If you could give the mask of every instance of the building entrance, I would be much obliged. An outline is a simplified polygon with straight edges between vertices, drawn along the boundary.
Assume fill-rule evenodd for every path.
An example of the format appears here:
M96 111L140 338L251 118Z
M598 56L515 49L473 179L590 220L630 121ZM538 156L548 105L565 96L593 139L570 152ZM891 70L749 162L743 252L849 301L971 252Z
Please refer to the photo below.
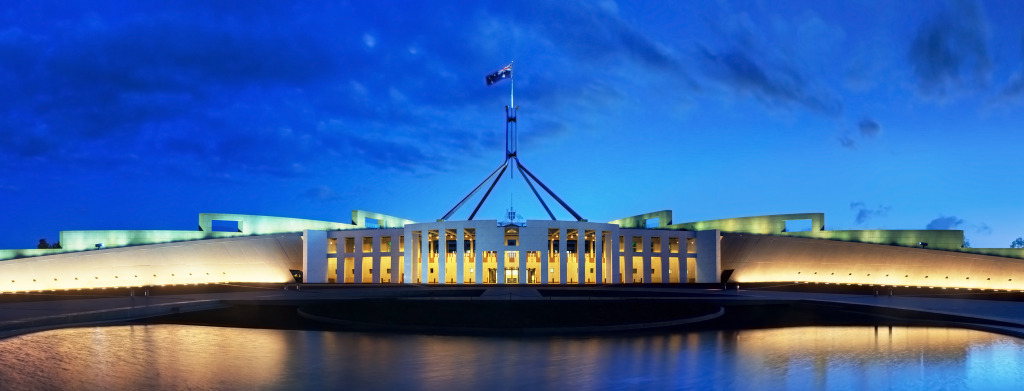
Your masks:
M505 283L511 284L515 284L519 283L518 278L519 267L506 267L505 270Z

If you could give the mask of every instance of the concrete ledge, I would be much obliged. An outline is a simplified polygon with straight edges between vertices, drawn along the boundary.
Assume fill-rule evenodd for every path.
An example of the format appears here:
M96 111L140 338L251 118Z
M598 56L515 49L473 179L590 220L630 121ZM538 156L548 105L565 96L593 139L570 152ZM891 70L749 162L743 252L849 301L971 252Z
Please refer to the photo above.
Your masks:
M217 309L226 307L222 300L199 300L197 301L188 301L124 307L62 314L0 322L0 339L46 330L127 321L155 316L179 313Z
M721 305L701 301L660 299L646 300L609 298L592 299L586 298L562 298L558 300L546 300L529 297L509 299L497 298L395 299L370 299L327 302L303 306L297 309L298 315L306 319L363 331L387 331L450 334L483 334L522 335L600 333L670 327L706 321L722 316L726 312Z

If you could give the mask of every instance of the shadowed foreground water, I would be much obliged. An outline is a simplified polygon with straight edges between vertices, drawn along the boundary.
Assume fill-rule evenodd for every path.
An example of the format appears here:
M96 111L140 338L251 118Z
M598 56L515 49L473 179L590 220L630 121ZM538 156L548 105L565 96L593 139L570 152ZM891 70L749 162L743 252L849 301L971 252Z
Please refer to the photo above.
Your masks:
M519 338L398 335L311 331L271 330L172 325L147 325L80 328L48 331L0 341L0 386L4 389L272 389L543 390L698 389L706 390L819 389L852 390L881 389L1017 389L1024 381L1024 341L1011 337L963 329L886 327L808 327L758 330L694 332L643 336Z

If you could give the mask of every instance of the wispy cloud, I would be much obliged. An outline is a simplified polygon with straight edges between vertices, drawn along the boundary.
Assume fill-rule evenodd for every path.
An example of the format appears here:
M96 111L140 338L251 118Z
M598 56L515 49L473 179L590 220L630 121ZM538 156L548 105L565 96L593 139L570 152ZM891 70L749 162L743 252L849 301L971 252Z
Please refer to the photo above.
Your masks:
M803 76L791 69L777 68L752 57L740 50L730 50L715 52L702 47L701 52L705 65L705 73L714 80L738 94L751 96L771 106L785 106L797 105L818 113L835 116L842 112L842 103L837 97L825 93L817 94L810 91Z
M961 219L960 219L955 216L941 216L929 222L924 229L933 230L950 230L957 229L965 222Z
M856 150L856 141L851 136L847 135L840 135L837 139L841 147L852 150Z
M850 209L855 211L855 222L857 225L861 225L876 217L885 217L892 208L888 206L880 205L875 208L868 207L864 202L850 202Z
M864 118L858 123L858 127L859 133L862 137L870 139L875 138L880 135L882 129L880 124L874 120L870 118Z
M1024 94L1024 66L1021 66L1011 77L1007 83L995 97L992 101L999 102L1009 102L1017 99ZM1020 45L1020 55L1024 58L1024 33L1022 33Z
M976 233L983 235L990 235L992 232L992 228L985 223L979 223L977 224L972 224L970 228Z
M473 4L463 6L410 3L402 7L381 7L368 3L266 4L244 6L185 1L172 7L144 3L127 10L114 4L63 7L61 12L22 4L1 18L8 26L0 30L0 78L5 90L0 96L0 133L13 135L0 144L0 171L60 167L62 171L91 165L123 173L156 173L215 179L305 176L315 171L311 167L336 167L339 162L407 172L428 172L448 169L454 160L472 158L500 146L500 132L494 131L492 118L483 116L478 102L494 93L483 86L483 74L508 55L508 37L518 34L531 43L531 54L550 61L522 81L542 84L533 98L545 105L587 105L599 109L629 96L605 80L621 68L680 85L693 84L682 63L661 45L618 17L615 6L572 2ZM551 115L539 123L550 130L572 131L564 119ZM498 26L490 35L481 30L487 22ZM437 20L465 20L470 22L438 24ZM427 84L423 78L445 81Z
M882 129L881 125L876 121L870 118L865 117L857 123L854 130L844 127L841 134L837 139L841 147L851 150L856 150L862 141L868 143L878 138L881 135Z
M972 0L953 0L948 8L920 26L910 46L907 56L908 61L914 72L918 92L927 97L941 99L960 92L967 88L975 88L983 86L987 81L991 68L991 60L987 43L988 33L988 22L979 4Z
M304 197L315 201L324 202L330 202L340 200L341 196L331 188L327 186L317 186L309 189L305 192L303 194Z

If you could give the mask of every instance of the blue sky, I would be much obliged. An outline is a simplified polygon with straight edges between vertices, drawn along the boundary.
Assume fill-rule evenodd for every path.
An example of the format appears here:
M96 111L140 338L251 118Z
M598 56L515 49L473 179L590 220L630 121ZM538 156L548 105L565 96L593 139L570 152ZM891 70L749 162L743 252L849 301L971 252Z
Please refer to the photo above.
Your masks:
M483 77L514 59L521 161L587 219L598 221L671 208L677 222L778 213L825 212L827 229L963 229L974 247L1005 247L1024 232L1020 173L1024 95L1024 3L1016 1L854 1L585 2L315 2L299 5L281 1L72 2L11 1L0 10L0 189L0 248L32 248L40 237L54 242L60 229L194 229L200 212L245 213L347 221L352 209L366 209L428 222L440 217L501 162L509 81L486 88ZM527 219L545 216L518 175L500 183L477 218L499 219L510 203ZM471 205L455 216L466 219Z

